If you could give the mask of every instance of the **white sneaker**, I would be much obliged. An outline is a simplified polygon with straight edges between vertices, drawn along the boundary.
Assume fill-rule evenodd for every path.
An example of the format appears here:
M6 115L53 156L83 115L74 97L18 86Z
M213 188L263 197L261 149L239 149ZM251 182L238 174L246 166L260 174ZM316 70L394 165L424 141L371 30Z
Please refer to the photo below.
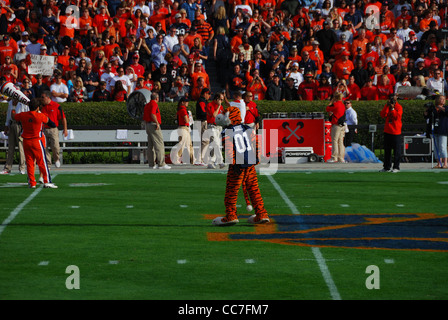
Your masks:
M161 169L171 169L171 167L166 164L163 166L158 168Z
M335 163L338 161L331 159L330 159L325 162L329 163Z
M59 160L58 159L55 163L55 167L58 168L62 165L61 164Z
M22 175L25 175L26 173L26 171L25 170L21 170L18 172Z
M54 188L54 189L59 187L52 183L45 183L44 186L44 188Z
M205 164L201 162L197 162L195 163L194 164L194 165L199 166L205 166Z
M398 169L393 169L389 172L396 173L400 172L400 170Z
M215 169L216 168L214 164L211 163L207 165L207 168L210 169Z
M227 218L225 217L217 217L219 218L215 218L212 222L213 225L222 226L228 226L237 224L240 221L237 219L231 220L227 220Z
M39 179L39 183L42 184L44 184L44 180L43 177L40 177Z
M247 221L251 224L260 224L269 223L270 221L270 220L267 216L265 217L257 217L257 215L253 214L255 215L250 216Z
M10 171L9 171L5 169L1 171L0 174L10 174Z
M156 164L151 168L154 169L159 169L159 165L157 164Z

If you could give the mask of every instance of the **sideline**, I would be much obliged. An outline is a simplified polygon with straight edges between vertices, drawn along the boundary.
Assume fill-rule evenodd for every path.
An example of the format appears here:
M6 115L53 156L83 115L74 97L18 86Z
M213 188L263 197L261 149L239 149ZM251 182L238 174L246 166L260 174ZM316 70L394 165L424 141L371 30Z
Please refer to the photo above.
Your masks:
M23 202L18 205L2 223L0 226L0 236L6 228L15 218L29 202L30 202L40 193L43 188L43 186L40 187L35 189L34 192L29 195ZM58 174L54 174L51 178L55 178Z
M316 259L324 279L329 289L331 296L333 300L342 300L337 288L334 282L330 272L326 264L325 259L321 253L320 249L317 247L312 247L312 251L315 258ZM301 215L297 208L294 204L287 196L281 188L280 186L275 180L272 175L268 175L267 177L278 192L282 198L289 207L294 215Z

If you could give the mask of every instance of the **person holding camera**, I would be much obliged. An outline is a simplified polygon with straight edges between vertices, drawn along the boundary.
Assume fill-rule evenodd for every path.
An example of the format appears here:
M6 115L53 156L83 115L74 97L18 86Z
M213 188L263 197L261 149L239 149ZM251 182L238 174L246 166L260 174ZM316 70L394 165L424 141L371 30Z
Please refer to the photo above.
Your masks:
M336 92L331 100L330 105L326 107L326 110L329 114L331 125L331 131L330 133L332 141L332 154L331 158L327 162L333 163L338 162L345 163L345 148L344 144L345 130L345 113L346 109L344 103L342 102L343 98L343 94L339 92Z
M441 168L448 169L448 155L447 151L448 135L448 107L446 104L446 97L442 95L438 95L435 99L435 104L430 103L426 105L427 107L424 113L424 116L427 121L427 137L433 136L434 145L436 153L437 159L437 165L433 168Z
M397 101L397 94L391 94L388 101L380 113L380 116L385 119L384 134L384 158L383 169L379 172L391 172L395 173L400 171L401 145L401 136L402 122L403 108ZM392 149L394 153L393 166L392 168Z

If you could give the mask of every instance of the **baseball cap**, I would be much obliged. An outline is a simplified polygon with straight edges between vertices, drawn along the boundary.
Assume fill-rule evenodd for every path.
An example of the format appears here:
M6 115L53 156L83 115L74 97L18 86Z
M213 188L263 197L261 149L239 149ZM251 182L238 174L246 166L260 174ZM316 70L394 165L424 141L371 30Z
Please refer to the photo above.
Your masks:
M44 45L41 45L40 48L42 50L46 49L45 50L48 48Z
M175 18L181 18L181 14L179 13L178 12L175 16Z
M189 98L183 97L178 101L181 102L187 102L190 100L188 99Z
M26 31L24 31L23 33L22 31L22 36L27 36L30 34Z
M410 31L409 34L411 36L415 35L416 33L414 31Z

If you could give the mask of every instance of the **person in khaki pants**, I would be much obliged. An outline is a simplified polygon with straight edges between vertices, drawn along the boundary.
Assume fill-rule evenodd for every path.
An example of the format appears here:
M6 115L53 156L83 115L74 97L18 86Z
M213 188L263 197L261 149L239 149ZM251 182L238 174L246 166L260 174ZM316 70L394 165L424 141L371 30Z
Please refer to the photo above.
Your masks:
M26 174L26 169L24 152L22 139L20 135L22 130L21 125L11 117L11 112L14 108L16 110L16 114L23 112L29 111L29 107L21 103L14 99L11 99L9 102L5 126L5 135L8 135L8 150L7 159L3 171L0 172L0 174L7 174L11 173L12 168L14 160L15 151L15 147L18 147L19 153L19 170L20 174Z
M178 165L182 163L187 164L189 163L194 164L195 160L191 137L190 122L190 117L188 111L188 106L189 100L183 96L178 103L178 107L177 116L178 127L177 131L179 136L179 141L177 145L171 150L170 156L172 163ZM186 148L188 151L188 156L183 154L183 153Z
M336 91L330 105L326 109L330 116L330 121L332 125L330 134L332 141L332 157L326 162L338 162L345 163L345 148L344 144L345 130L345 106L342 101L343 97L343 93L337 92Z
M59 133L58 127L61 120L63 127L63 133L65 137L68 135L67 127L67 123L65 115L60 105L56 102L51 99L51 94L48 90L42 93L42 97L44 105L41 112L48 116L56 125L56 128L51 128L47 126L44 127L44 132L47 142L46 157L49 167L53 161L56 167L60 167L60 156ZM50 156L50 152L48 148L50 148L52 152L52 156Z
M172 168L165 163L165 149L162 132L160 127L161 123L161 117L159 107L158 108L159 97L157 93L153 92L151 95L151 99L149 103L146 104L144 108L143 119L145 122L146 131L148 136L148 163L150 168L157 169L170 169Z

